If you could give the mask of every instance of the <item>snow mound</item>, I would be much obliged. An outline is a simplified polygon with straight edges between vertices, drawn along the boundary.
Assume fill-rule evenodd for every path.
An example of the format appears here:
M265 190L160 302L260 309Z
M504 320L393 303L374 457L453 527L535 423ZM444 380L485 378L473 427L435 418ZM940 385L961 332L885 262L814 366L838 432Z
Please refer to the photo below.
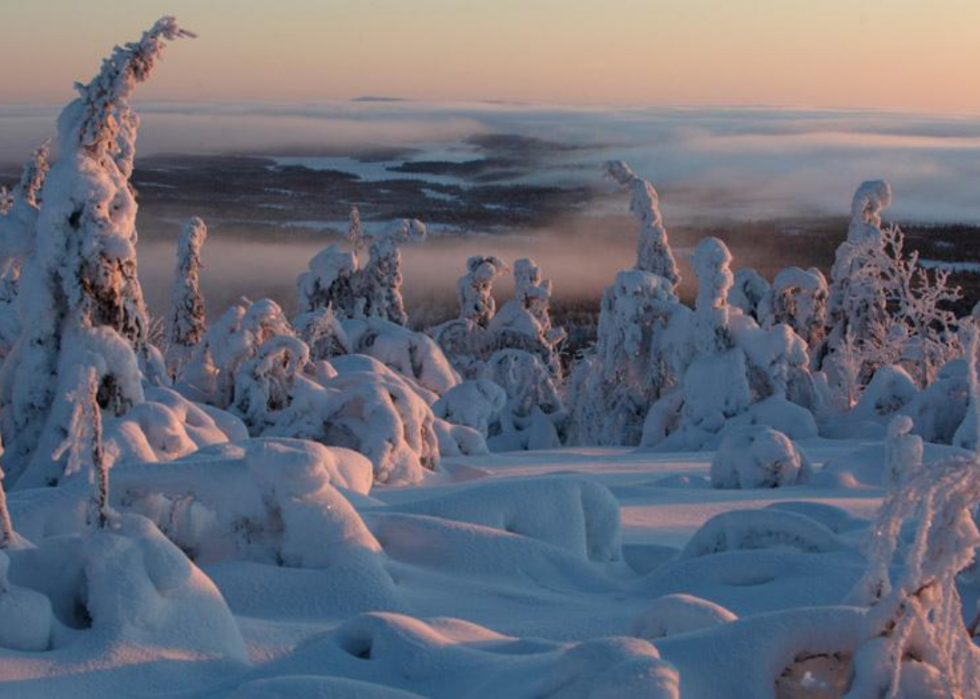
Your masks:
M48 650L51 644L56 622L49 598L35 591L13 585L7 579L9 559L4 551L0 549L0 648L26 652L36 652Z
M768 488L791 486L808 481L812 474L812 468L807 458L785 434L764 426L751 426L735 429L725 436L711 463L711 485L715 488L729 489Z
M829 607L793 609L758 615L719 625L702 633L678 635L659 641L657 645L666 660L679 669L681 696L703 699L723 699L727 697L835 697L844 695L850 676L850 656L863 638L864 611L854 607L828 606ZM826 655L833 663L826 673L811 673L807 681L793 672L799 664ZM705 662L706 648L727 649L716 654L712 652L710 664ZM820 683L826 683L827 694L820 693Z
M501 414L507 403L508 395L501 386L487 379L480 379L462 382L443 394L437 402L432 405L433 415L454 424L467 426L476 429L486 438L493 428L499 431Z
M793 549L807 553L824 553L840 550L844 545L831 530L814 520L796 512L763 509L759 510L734 510L714 516L700 527L681 552L680 559L711 555L727 551L768 549Z
M355 510L333 484L366 494L370 486L370 465L364 457L345 450L335 452L321 446L297 440L273 440L259 439L199 452L188 458L163 464L132 465L113 474L113 499L117 506L144 514L159 525L163 533L202 564L228 558L249 560L266 564L302 568L328 568L345 564L345 557L375 559L381 550ZM387 578L378 561L376 575Z
M230 695L230 699L423 699L421 695L372 683L332 677L298 676L286 676L254 681L243 685Z
M37 591L47 598L62 631L52 642L55 647L76 643L98 657L114 646L144 649L148 653L166 653L177 647L190 658L224 658L246 663L246 650L235 620L215 584L145 518L124 514L119 520L119 528L45 539L38 548L18 551L11 556L10 579L15 584Z
M183 457L207 446L247 439L248 433L244 423L232 414L212 407L191 402L173 390L163 387L146 389L146 402L134 406L123 417L107 420L105 428L106 454L111 464L138 462L163 462Z
M614 585L591 561L546 542L485 526L424 515L388 513L373 513L366 516L373 532L390 559L415 567L430 569L441 575L452 574L477 577L484 580L496 580L508 586L530 586L549 590L580 590L586 592L612 592Z
M412 379L424 388L437 395L442 395L461 381L437 343L425 334L414 332L393 322L379 318L344 320L342 326L349 342L352 353L369 355L403 375Z
M737 616L723 607L707 600L685 594L671 594L655 600L634 622L632 634L640 638L652 640L709 628L736 620Z
M454 493L397 507L401 512L426 515L484 526L544 541L581 557L598 562L622 561L619 503L606 486L588 480L561 477L555 478L523 479L517 482L500 482L482 483Z
M328 667L331 675L378 684L430 697L459 698L488 698L505 697L517 699L550 696L576 699L644 696L659 699L678 698L678 676L649 642L633 638L604 638L573 644L507 637L467 622L448 619L424 621L403 615L378 613L359 616L324 634L315 637L288 656L261 670L275 676L320 674Z

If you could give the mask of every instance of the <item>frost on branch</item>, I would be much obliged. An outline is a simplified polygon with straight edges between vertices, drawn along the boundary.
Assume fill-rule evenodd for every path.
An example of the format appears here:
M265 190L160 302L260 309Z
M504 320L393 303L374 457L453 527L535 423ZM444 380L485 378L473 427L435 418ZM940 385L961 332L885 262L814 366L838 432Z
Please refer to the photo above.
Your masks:
M956 582L957 575L972 563L980 537L973 515L980 496L980 464L975 455L969 458L955 457L927 465L908 474L886 497L866 545L869 567L853 594L854 602L872 605L866 620L866 637L855 656L855 674L849 696L980 696L980 653L964 623L962 605ZM894 584L889 570L898 551L904 522L916 522L913 541L901 554L905 566Z
M206 328L205 306L200 291L201 250L207 238L207 227L202 219L194 217L185 222L178 244L176 269L173 288L171 313L168 319L166 363L169 375L175 379L179 377L194 348L203 338Z
M659 207L659 195L649 182L637 176L624 161L611 161L605 164L607 175L631 193L630 211L639 222L640 228L635 269L653 273L668 281L673 289L680 283L680 276L671 250Z
M150 77L166 41L189 35L171 18L162 18L138 42L116 48L91 83L76 86L80 96L65 108L58 120L59 161L50 169L44 188L44 200L38 217L35 250L25 263L21 277L20 308L23 331L3 370L0 420L6 434L13 436L8 446L9 463L15 475L24 470L28 459L49 460L51 453L35 454L43 438L47 448L54 448L64 434L67 426L52 419L52 406L56 403L63 353L77 351L68 340L86 328L108 329L122 337L139 359L151 381L164 374L159 352L148 342L149 321L137 275L135 214L137 207L130 181L138 121L129 104L135 87ZM115 412L124 406L103 404ZM100 389L100 398L111 393ZM103 383L112 374L102 374Z

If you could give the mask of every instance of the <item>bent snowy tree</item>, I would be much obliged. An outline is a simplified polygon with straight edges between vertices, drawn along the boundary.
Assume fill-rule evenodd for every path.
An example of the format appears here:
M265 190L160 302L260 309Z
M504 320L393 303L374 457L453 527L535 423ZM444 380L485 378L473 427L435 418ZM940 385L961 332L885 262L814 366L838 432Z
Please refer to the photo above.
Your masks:
M12 435L8 445L9 474L14 482L32 461L51 462L53 452L65 437L69 412L55 399L78 385L78 364L99 365L99 405L111 414L120 414L143 397L139 373L122 375L131 361L106 361L106 357L119 352L135 355L150 379L164 377L160 353L149 343L149 321L137 275L135 218L137 206L129 178L132 172L138 118L129 104L135 88L150 77L167 41L193 35L180 28L171 16L159 20L139 41L116 48L91 83L75 85L80 96L67 106L58 119L59 158L48 175L37 223L35 248L24 264L18 303L21 317L29 320L3 368L0 419L5 434Z

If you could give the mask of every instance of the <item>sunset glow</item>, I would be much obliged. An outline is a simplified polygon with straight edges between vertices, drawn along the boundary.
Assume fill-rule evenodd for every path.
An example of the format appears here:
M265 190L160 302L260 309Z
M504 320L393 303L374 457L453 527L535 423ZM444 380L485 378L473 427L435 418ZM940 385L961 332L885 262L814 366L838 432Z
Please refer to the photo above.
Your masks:
M51 103L66 98L71 81L89 77L107 48L164 12L176 14L203 39L173 52L141 99L189 99L309 101L376 95L442 100L478 99L627 105L766 105L895 109L930 112L980 113L980 91L971 88L980 59L980 5L972 0L879 0L814 2L702 0L328 0L286 0L265 4L233 1L149 0L132 4L121 14L117 0L4 2L0 27L0 63L13 65L29 55L37 70L7 72L0 87L2 102Z

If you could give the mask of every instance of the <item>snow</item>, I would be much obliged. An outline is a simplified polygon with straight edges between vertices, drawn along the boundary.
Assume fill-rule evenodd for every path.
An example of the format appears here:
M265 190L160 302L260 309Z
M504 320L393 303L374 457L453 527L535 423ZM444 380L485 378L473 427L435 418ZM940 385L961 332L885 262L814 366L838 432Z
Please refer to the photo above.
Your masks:
M838 249L830 284L818 269L786 268L770 284L750 268L734 273L732 253L720 238L702 238L690 256L698 291L692 308L678 298L679 275L654 187L620 160L607 163L605 173L627 192L639 228L635 268L619 272L602 296L596 343L574 359L562 354L565 332L551 322L551 284L531 258L513 261L515 296L498 310L492 284L509 266L494 255L472 256L458 285L459 317L422 333L410 328L402 293L400 244L426 238L417 218L365 233L357 206L350 208L348 250L331 246L313 258L298 280L299 315L291 320L274 299L238 299L206 329L199 291L204 222L190 218L181 235L167 363L153 341L137 273L135 192L131 184L138 120L128 100L152 71L166 41L190 35L165 17L137 42L118 47L60 117L59 157L46 178L47 149L39 150L13 197L1 194L0 425L8 442L0 470L0 693L20 696L149 694L190 696L613 697L980 696L980 655L965 616L980 597L976 508L980 498L978 313L958 319L944 305L961 298L945 270L925 271L897 228L881 226L892 188L884 181L865 182L854 193L848 238Z

